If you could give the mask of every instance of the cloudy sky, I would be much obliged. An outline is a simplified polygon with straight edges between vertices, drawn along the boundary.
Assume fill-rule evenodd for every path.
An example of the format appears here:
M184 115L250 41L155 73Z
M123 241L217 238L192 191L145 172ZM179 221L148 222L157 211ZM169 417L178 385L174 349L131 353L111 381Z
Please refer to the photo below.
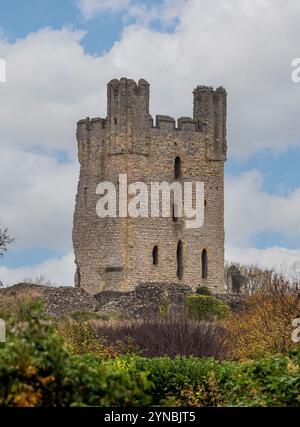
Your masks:
M0 220L17 239L0 264L0 280L7 284L29 277L34 278L41 274L58 284L72 285L74 271L71 236L72 220L78 173L75 133L76 120L89 116L106 116L106 83L113 78L124 76L136 79L143 77L151 83L151 113L184 116L192 114L192 90L198 84L227 87L228 95L228 138L229 150L226 168L226 257L228 261L237 261L286 270L300 270L300 83L292 82L292 59L300 57L300 0L63 0L0 0L0 56L7 62L7 82L0 85Z

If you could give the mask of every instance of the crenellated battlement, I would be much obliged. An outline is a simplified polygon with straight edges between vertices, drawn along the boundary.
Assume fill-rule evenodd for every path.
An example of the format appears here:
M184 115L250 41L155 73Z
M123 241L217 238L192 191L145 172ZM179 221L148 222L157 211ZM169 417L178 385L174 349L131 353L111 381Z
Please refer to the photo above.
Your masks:
M150 84L144 79L140 79L137 83L135 80L122 77L120 80L116 79L111 80L107 85L108 89L108 95L118 96L119 92L128 93L132 95L139 96L149 95L149 90Z
M87 117L86 119L82 119L77 122L77 133L76 131L77 140L79 144L84 143L92 139L105 138L106 135L107 119L99 118L93 118Z
M137 82L131 79L123 78L111 80L107 86L107 118L87 118L79 121L77 125L77 137L78 141L84 142L96 137L107 138L108 154L119 154L126 153L139 154L148 156L151 149L150 131L159 134L166 135L166 133L185 134L200 133L204 135L210 146L209 150L211 158L216 160L226 158L227 145L226 136L226 124L227 94L224 88L220 87L215 90L210 86L198 85L193 92L193 117L179 117L176 121L173 117L164 115L156 115L155 122L149 112L150 92L150 84L142 78Z
M106 129L107 119L99 118L100 117L94 118L87 117L87 118L79 120L77 123L77 128L79 129L83 129L87 131L89 131L93 129L98 129L99 127L102 129Z
M156 115L155 120L155 124L151 115L149 119L150 124L150 128L152 128L170 131L178 131L200 132L204 131L198 127L198 122L190 117L180 117L176 120L175 118L169 116L161 115ZM100 129L105 131L107 128L107 118L99 118L101 117L93 118L88 117L77 122L77 128L78 132L88 132L95 131Z
M177 124L175 118L169 116L161 115L156 115L155 125L152 116L150 119L150 127L154 129L171 132L180 132L178 131L187 132L201 132L204 130L199 128L197 121L189 117L181 117L177 119Z

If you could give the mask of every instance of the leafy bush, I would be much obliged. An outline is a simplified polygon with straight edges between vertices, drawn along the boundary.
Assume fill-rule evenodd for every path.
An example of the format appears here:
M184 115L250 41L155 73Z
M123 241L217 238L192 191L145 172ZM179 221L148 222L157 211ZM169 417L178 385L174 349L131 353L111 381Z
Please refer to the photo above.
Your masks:
M221 325L210 323L198 322L182 317L169 317L165 318L146 319L141 321L105 322L95 322L97 334L101 342L108 342L112 348L120 349L120 343L124 342L123 351L126 347L126 342L135 345L139 354L148 357L162 356L166 355L172 357L179 355L205 357L214 357L218 359L225 359L227 352L227 348L225 342L227 338L225 328ZM132 350L132 346L128 350Z
M35 302L22 308L19 317L16 321L13 334L9 334L8 341L0 350L0 406L122 406L145 405L149 400L148 391L152 386L143 372L130 373L118 366L110 366L103 364L102 359L91 355L76 356L71 354L65 349L62 338L54 334L54 330L49 322L41 316L41 308L39 303Z
M239 364L238 374L225 384L224 390L227 394L228 402L230 405L241 406L251 406L255 407L260 406L268 407L279 406L289 406L300 407L300 352L294 351L285 356L275 356L252 363Z
M299 317L300 307L299 291L290 286L279 276L275 276L267 281L246 298L244 304L244 308L241 312L231 315L227 322L227 329L230 335L229 342L231 346L231 354L232 358L240 360L249 359L256 359L280 353L284 354L296 347L291 338L293 328L292 323L293 319Z
M105 357L113 356L114 354L110 349L100 342L96 335L95 330L91 321L87 321L68 319L64 319L59 321L56 326L58 334L64 338L64 341L67 346L69 351L73 354L81 355L87 353L93 353L100 356Z
M178 357L171 359L167 357L150 359L138 357L133 357L120 361L125 365L128 372L133 373L143 371L148 373L148 379L154 384L154 388L151 392L151 405L174 406L290 406L300 407L300 352L293 352L286 356L277 356L250 363L222 362L212 359L202 359L191 357Z
M229 376L231 365L226 363L223 365L213 359L200 359L191 357L187 358L179 356L173 359L167 357L150 359L144 358L135 358L135 366L137 371L142 370L148 372L149 378L154 384L154 389L152 392L152 405L178 406L220 406L224 404L224 400L220 386L221 378L228 371Z
M206 295L211 296L212 294L212 293L208 286L199 286L196 291L196 294L201 295Z
M15 296L11 295L7 295L1 292L0 299L0 318L7 320L11 317L12 314L17 312L19 307L19 303Z
M112 357L117 357L120 355L136 354L138 350L132 339L129 337L122 337L123 339L111 341L111 338L102 336L98 337L97 333L96 322L85 320L87 321L68 319L69 318L60 320L57 324L57 333L63 337L65 342L68 347L69 351L73 354L81 355L87 353L92 353L103 358ZM105 324L110 324L110 322L105 322Z
M28 304L30 305L34 300L38 299L39 295L33 291L29 292L25 295L20 295L9 292L8 293L6 288L5 288L0 290L0 317L9 322L10 321L16 318L17 315L22 311L22 307L26 306Z
M226 317L229 313L229 307L224 303L220 301L213 297L206 295L192 295L187 297L186 302L187 310L189 317L195 320L203 320L222 319Z

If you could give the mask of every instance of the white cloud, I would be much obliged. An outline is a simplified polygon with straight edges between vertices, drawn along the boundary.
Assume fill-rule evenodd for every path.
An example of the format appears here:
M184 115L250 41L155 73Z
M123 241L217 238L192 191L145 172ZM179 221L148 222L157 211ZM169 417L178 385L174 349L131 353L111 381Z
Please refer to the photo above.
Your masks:
M225 213L226 235L230 244L235 244L241 246L246 246L252 243L255 236L263 232L278 233L291 243L295 243L299 242L300 234L299 223L300 225L300 188L293 190L286 196L271 195L263 191L263 177L261 173L257 171L251 171L239 176L227 176L225 182L226 182L225 201Z
M47 279L50 279L52 285L57 286L73 286L75 269L74 264L74 255L70 253L59 259L56 258L50 259L40 264L33 267L23 267L12 269L5 267L0 267L0 277L4 286L7 286L18 283L25 279L30 279L34 280L42 275Z
M0 186L1 190L0 205L0 221L9 228L10 234L16 237L14 247L20 249L40 247L63 251L70 251L72 247L71 238L72 218L75 201L75 194L78 176L78 166L74 164L59 164L55 159L45 155L26 152L20 149L0 148Z
M150 25L153 23L159 23L162 27L166 29L172 24L180 17L181 13L186 5L186 0L163 0L158 4L144 4L143 2L133 1L130 4L127 10L127 18L133 19L136 23L146 25Z
M131 18L136 22L140 24L149 24L152 22L158 21L162 24L169 24L179 17L183 8L186 6L186 0L162 0L158 3L151 4L142 2L144 0L77 0L77 6L81 14L87 21L98 17L107 12L117 12L122 13L125 21Z
M280 247L271 247L263 249L259 249L254 247L244 248L240 248L236 246L226 246L226 261L230 263L233 262L248 265L257 266L264 269L272 269L280 273L288 274L294 278L300 279L300 250L293 250Z
M94 58L84 53L80 43L83 33L66 30L56 31L48 29L30 35L13 43L0 40L0 55L6 58L8 83L0 85L0 183L1 187L0 210L0 221L9 227L10 233L16 237L15 247L19 249L39 247L64 251L70 251L72 247L71 234L75 195L78 177L77 146L75 134L77 120L99 110L102 101L104 115L106 93L105 84L99 86L98 74L100 58ZM61 150L67 152L73 163L58 163L54 154Z
M300 188L293 190L287 196L270 195L263 190L263 175L255 170L237 176L227 176L225 182L225 211L226 241L225 258L227 262L235 262L248 265L255 265L261 268L271 269L300 280L300 249L290 249L278 246L272 246L261 249L254 247L254 239L261 233L275 233L291 244L298 245L300 234L299 226L300 222Z
M96 58L86 55L80 43L84 33L64 29L60 31L45 29L12 43L0 41L0 56L5 58L7 66L7 83L1 85L0 107L0 134L1 146L6 145L10 147L16 145L28 148L40 147L48 153L58 150L66 150L74 160L76 152L75 129L77 120L91 113L98 114L102 101L104 113L106 109L105 101L106 93L104 81L109 78L105 72L100 71L100 80L98 74L103 61L102 57Z
M124 9L129 6L131 0L77 0L77 4L80 11L85 19L90 19L96 15L97 16L104 12L109 11L115 12Z

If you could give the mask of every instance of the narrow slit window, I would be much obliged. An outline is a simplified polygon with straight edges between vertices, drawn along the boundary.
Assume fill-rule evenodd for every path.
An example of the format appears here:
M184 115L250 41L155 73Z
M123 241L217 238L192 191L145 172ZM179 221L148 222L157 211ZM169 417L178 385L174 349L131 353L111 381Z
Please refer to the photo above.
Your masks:
M182 241L179 241L177 247L177 277L181 280L183 276L183 246Z
M175 179L180 179L182 176L182 168L181 161L180 157L176 157L174 165Z
M202 252L202 279L207 279L208 274L208 270L207 251L205 248Z
M158 260L159 262L158 255L158 246L154 246L152 252L152 259L153 265L158 265Z

